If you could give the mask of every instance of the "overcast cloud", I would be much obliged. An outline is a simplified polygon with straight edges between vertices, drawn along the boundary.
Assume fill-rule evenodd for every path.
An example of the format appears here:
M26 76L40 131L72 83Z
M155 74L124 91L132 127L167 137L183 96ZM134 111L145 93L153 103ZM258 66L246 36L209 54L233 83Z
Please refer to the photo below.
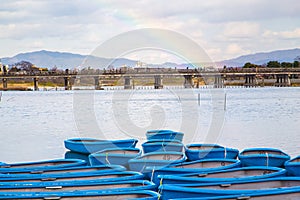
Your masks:
M212 0L208 1L190 0L185 1L177 0L168 1L156 0L142 0L138 1L118 0L96 0L92 1L80 0L0 0L0 57L12 56L22 52L33 51L44 49L54 51L62 51L85 54L89 54L99 45L117 34L140 28L160 28L175 31L183 34L195 41L216 61L236 57L244 54L281 49L300 48L300 5L298 0L274 0L270 1L264 0Z

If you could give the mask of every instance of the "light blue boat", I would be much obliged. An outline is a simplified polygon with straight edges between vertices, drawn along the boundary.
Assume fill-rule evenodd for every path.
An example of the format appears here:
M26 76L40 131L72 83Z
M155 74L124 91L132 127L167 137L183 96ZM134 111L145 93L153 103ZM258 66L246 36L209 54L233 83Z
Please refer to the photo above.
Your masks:
M85 154L89 154L93 153L109 148L135 148L136 144L138 141L135 139L114 140L104 140L89 138L72 138L64 141L65 147L70 150L76 152Z
M217 158L236 159L238 155L239 151L237 149L225 147L222 146L217 144L190 144L186 145L186 152L185 152L188 159L189 160L191 161L205 159Z
M178 198L168 199L171 200L221 200L219 199L226 200L238 200L236 199L245 200L293 200L299 199L300 193L300 189L298 186L297 188L289 189L281 189L264 192L257 192L249 194L231 195L224 196L204 197L198 197L182 198Z
M241 161L243 166L268 166L279 167L283 167L285 162L290 159L290 156L282 151L278 149L270 148L248 148L239 153L238 157Z
M126 191L126 192L130 191L147 190L155 190L156 188L155 184L149 181L145 180L128 180L130 181L112 182L98 182L96 183L82 182L78 184L63 186L58 185L45 187L42 185L35 184L31 185L12 185L4 186L0 187L0 196L6 193L21 193L25 194L40 193L48 193L46 194L53 193L57 194L59 193L82 192L88 193L103 192L114 192L112 191L119 192Z
M295 176L300 176L300 156L298 156L290 160L286 161L284 165L286 170L287 170L288 175Z
M150 130L146 132L146 136L147 140L177 140L182 142L184 134L181 132L177 132L170 130Z
M35 170L48 170L53 169L66 168L82 166L86 166L86 162L84 160L76 159L57 159L53 160L49 160L33 162L17 163L15 163L0 165L0 173L19 172L29 172Z
M215 172L202 173L198 173L179 175L159 175L158 178L161 179L161 183L166 184L190 184L194 183L215 182L223 182L242 181L272 178L281 176L285 176L286 170L281 168L273 167L255 166L253 167L248 167L228 169Z
M142 151L140 149L136 148L109 148L111 149L106 149L89 155L89 159L92 166L99 165L112 164L126 166L127 168L128 164L128 161L141 155L142 153Z
M300 188L300 177L278 177L280 178L262 179L248 181L226 182L209 183L189 184L177 184L179 185L174 184L170 185L171 184L164 184L159 187L159 191L160 191L162 195L162 199L185 198L198 197L196 198L203 197L214 197L230 195L235 195L250 194L248 195L259 193L264 193L271 192L279 190L294 190Z
M131 180L143 179L144 175L138 172L124 171L115 171L117 172L113 172L101 174L92 174L94 175L86 174L82 173L78 175L55 176L51 177L52 176L42 177L44 176L23 177L1 178L0 179L0 186L13 185L28 185L35 184L47 186L53 186L58 185L62 186L69 185L74 185L78 183L85 182L93 183L104 182L115 182Z
M82 200L100 200L98 199L105 200L117 199L122 200L158 200L159 198L159 194L153 191L149 190L141 190L139 191L114 191L108 192L110 191L88 192L82 192L62 193L57 192L57 193L54 192L50 194L40 193L25 194L25 195L21 193L7 193L0 196L0 198L4 200L9 199L21 199L50 200L71 200L75 199Z
M180 141L172 140L162 140L158 139L154 140L155 139L147 141L142 144L143 151L144 153L159 152L165 152L169 151L176 152L182 152L184 148L184 146Z
M50 177L54 178L61 177L70 177L79 176L83 174L86 175L104 174L119 171L125 171L126 169L125 167L118 165L105 165L101 166L97 166L95 167L88 166L78 167L68 168L41 170L37 170L33 169L33 170L29 172L27 171L15 171L7 173L0 173L0 179L3 178L16 178L27 177L31 178L36 177L45 177L43 178Z
M161 167L179 163L184 162L186 159L185 155L181 152L154 152L152 153L148 153L133 159L129 160L129 166L130 170L135 171L146 173L149 172L146 168L151 166L152 167Z
M206 173L218 171L228 169L240 167L240 161L232 159L207 159L205 160L200 160L189 162L185 162L157 169L154 168L156 167L147 168L149 172L147 175L148 178L158 185L160 181L159 176L166 175L190 174L193 173Z

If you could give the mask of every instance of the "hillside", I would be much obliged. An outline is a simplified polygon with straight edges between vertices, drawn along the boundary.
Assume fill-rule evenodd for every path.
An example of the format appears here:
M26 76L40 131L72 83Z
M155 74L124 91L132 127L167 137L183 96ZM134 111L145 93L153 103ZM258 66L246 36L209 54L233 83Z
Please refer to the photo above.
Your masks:
M78 66L86 67L99 68L103 68L112 65L115 67L119 67L125 65L133 67L136 65L137 61L124 58L113 59L96 57L70 53L64 52L55 52L42 50L38 51L18 54L12 57L2 58L1 60L3 64L8 64L10 65L22 61L28 61L40 67L44 67L51 68L55 66L62 69L80 67ZM232 59L222 61L215 63L219 66L237 67L242 66L247 62L250 62L256 64L264 64L270 61L289 62L293 62L300 59L300 49L296 48L297 49L281 50L245 55ZM158 65L149 63L146 65L149 67L171 67L184 68L189 65L185 63L183 64L178 64L170 62L166 62Z

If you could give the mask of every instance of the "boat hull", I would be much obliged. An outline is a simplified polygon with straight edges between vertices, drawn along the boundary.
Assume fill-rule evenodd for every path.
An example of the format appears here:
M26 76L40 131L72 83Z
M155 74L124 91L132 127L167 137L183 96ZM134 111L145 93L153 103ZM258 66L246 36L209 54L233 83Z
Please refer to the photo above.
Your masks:
M242 151L238 156L239 160L241 160L243 166L264 166L279 167L283 167L285 162L289 160L290 156L278 149L268 148L250 148Z
M300 176L300 156L297 156L297 157L285 162L284 167L285 165L285 169L287 170L288 175L295 176Z
M189 144L191 145L187 145L186 152L185 152L188 159L188 160L192 161L196 160L207 159L221 158L230 159L236 159L236 158L238 155L239 151L236 149L231 148L223 147L219 145L213 144Z
M53 169L68 168L73 167L86 166L87 165L85 161L84 160L76 159L56 159L54 160L49 160L33 162L21 163L17 163L0 165L0 173L19 172L29 172L35 170L48 170Z
M65 145L66 148L72 151L85 154L89 154L97 152L105 149L112 148L135 148L137 141L136 139L113 140L101 140L90 138L72 138L64 141Z
M155 167L159 168L161 167L179 163L183 162L187 159L186 158L184 154L179 152L155 152L151 153L145 154L142 156L138 157L134 159L129 160L129 166L130 170L146 173L150 172L147 167Z
M176 152L182 152L184 147L184 146L180 141L170 140L151 140L142 144L143 151L144 153L159 152L169 152L167 151Z
M270 192L280 190L292 190L300 188L300 177L282 177L278 178L264 179L248 181L226 182L210 183L188 184L182 184L174 185L164 184L160 186L159 190L161 191L163 199L183 198L192 197L214 197L230 195L236 195L262 193Z
M150 131L147 131L146 136L147 140L177 140L182 142L184 134L182 132L178 132L167 130L154 130Z
M121 148L123 149L118 148L115 148L111 149L106 149L102 151L94 153L89 155L89 159L92 166L103 165L110 164L117 165L121 165L127 167L128 167L128 161L131 159L133 159L141 155L141 150L137 148Z

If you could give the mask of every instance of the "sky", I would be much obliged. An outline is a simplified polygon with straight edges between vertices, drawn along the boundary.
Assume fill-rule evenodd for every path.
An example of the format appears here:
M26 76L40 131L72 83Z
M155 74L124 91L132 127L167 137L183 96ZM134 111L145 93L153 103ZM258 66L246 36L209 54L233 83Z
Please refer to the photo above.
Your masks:
M207 1L201 0L174 0L170 1L162 0L141 0L137 1L127 0L6 0L0 0L0 57L10 57L20 53L43 50L77 53L86 55L90 54L100 45L106 41L123 33L144 28L166 29L183 35L198 44L209 56L213 61L218 61L237 57L241 55L284 49L300 48L300 4L298 0L211 0ZM146 61L154 61L158 62L171 61L176 57L165 52L149 51L135 54L131 53L126 54L122 56ZM165 38L160 38L162 42Z

